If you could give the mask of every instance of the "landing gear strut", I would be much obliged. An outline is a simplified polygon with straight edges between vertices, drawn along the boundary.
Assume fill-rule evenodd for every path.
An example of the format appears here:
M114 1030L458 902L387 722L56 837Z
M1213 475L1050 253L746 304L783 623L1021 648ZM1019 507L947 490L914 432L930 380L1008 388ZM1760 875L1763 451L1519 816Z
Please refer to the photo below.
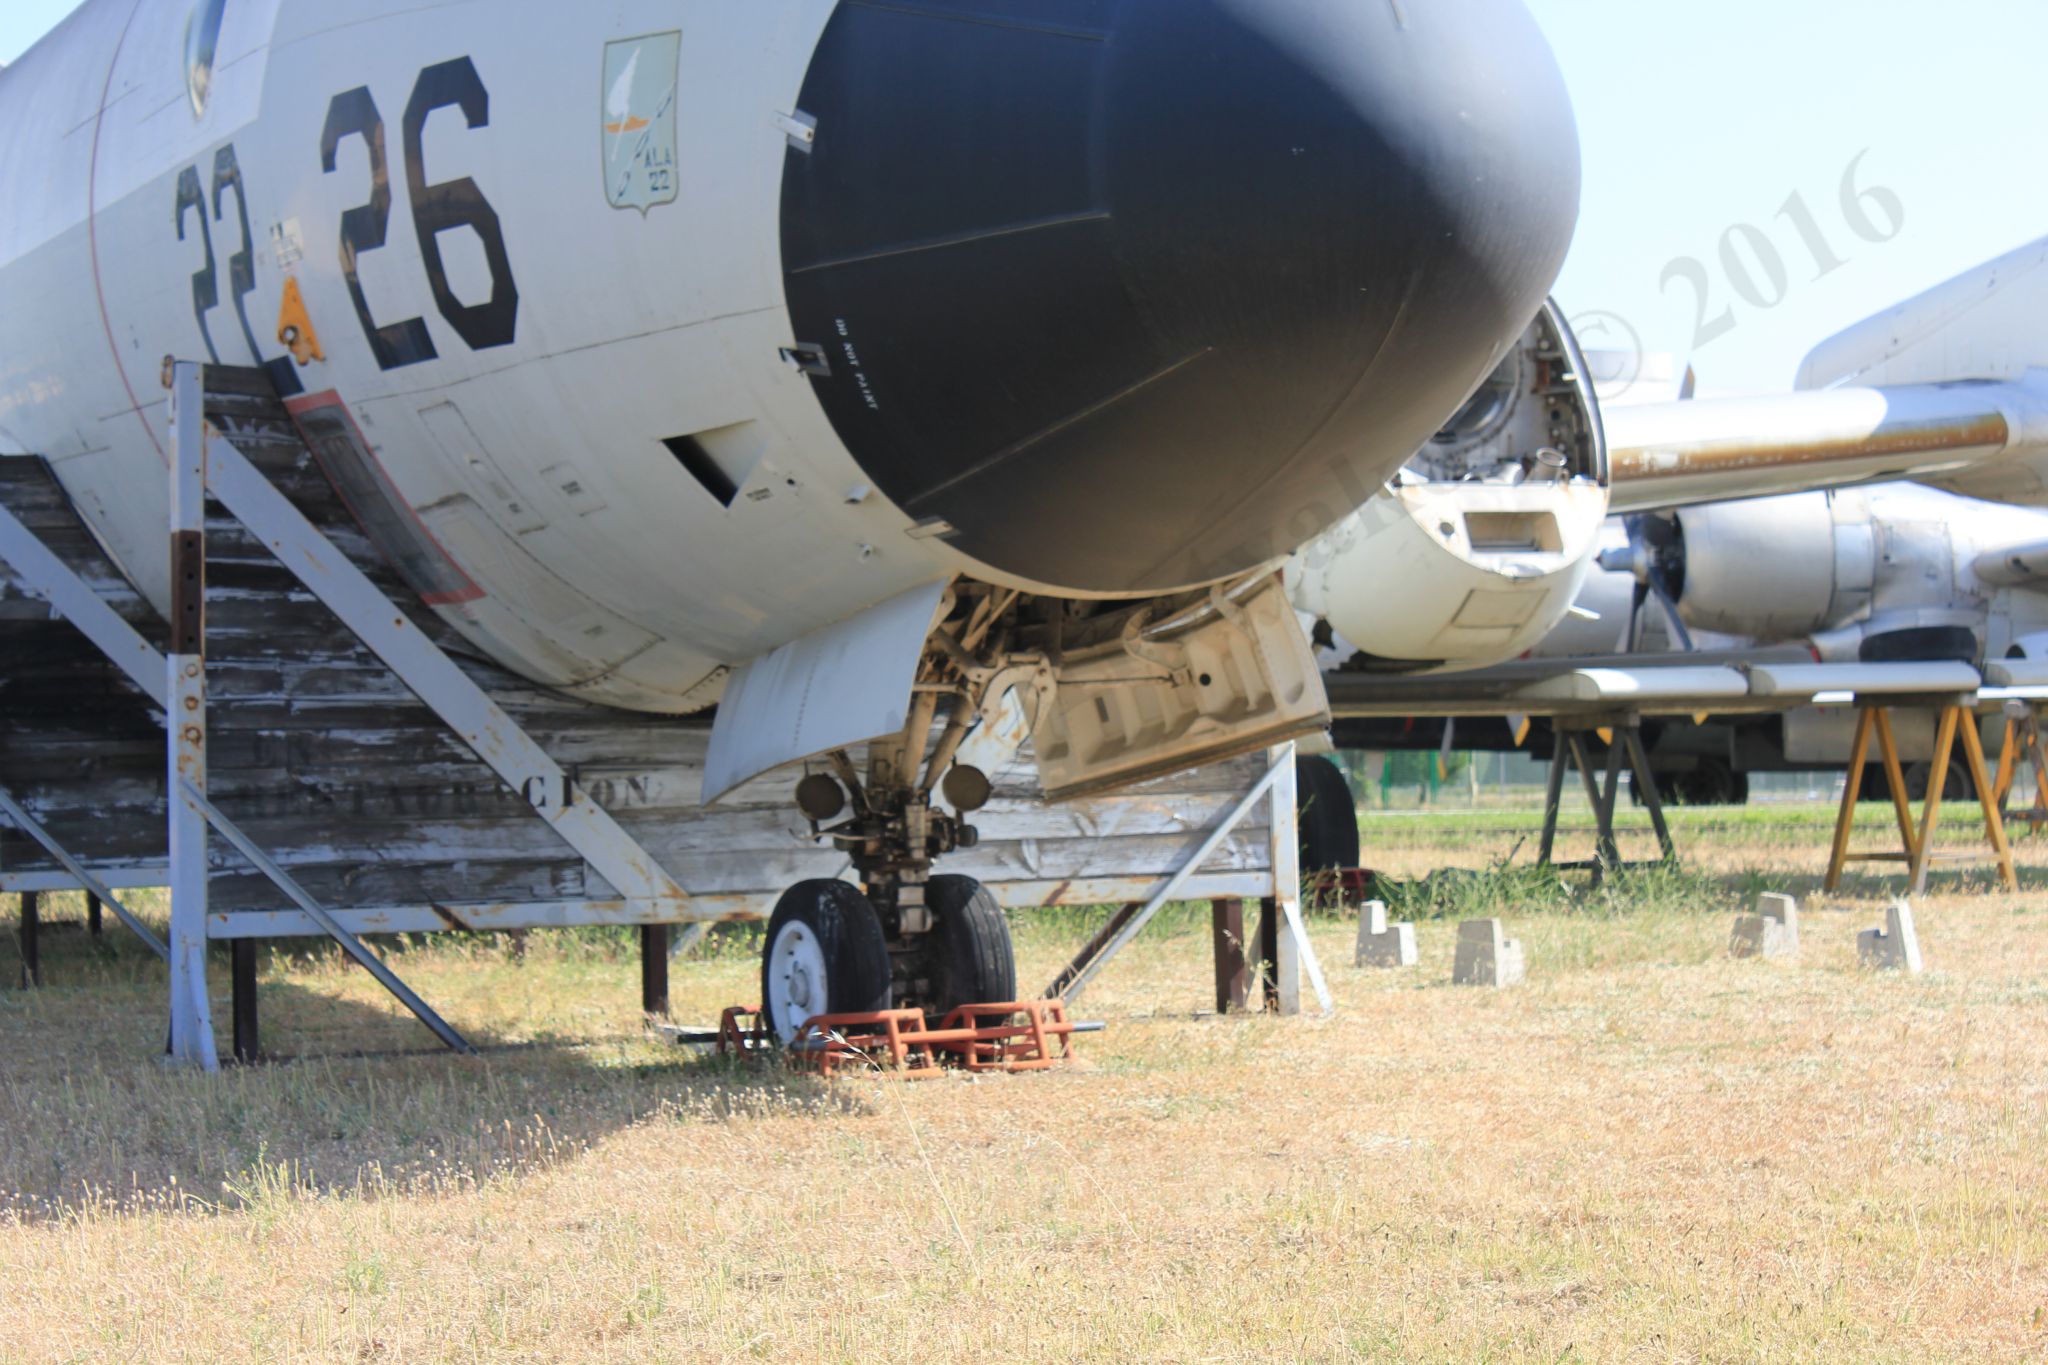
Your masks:
M1011 1000L1015 994L1015 966L1007 921L992 895L971 877L933 874L934 859L976 844L978 835L966 818L990 799L990 782L977 768L952 763L977 711L967 695L956 694L953 712L928 760L925 743L936 721L939 691L919 691L902 735L870 745L865 778L844 750L829 755L833 773L810 773L798 787L797 802L816 832L847 852L862 888L838 881L801 883L784 895L771 921L764 950L762 995L768 1026L787 1042L810 1016L914 1008L937 1020L960 1005ZM951 811L933 804L932 795L941 786Z

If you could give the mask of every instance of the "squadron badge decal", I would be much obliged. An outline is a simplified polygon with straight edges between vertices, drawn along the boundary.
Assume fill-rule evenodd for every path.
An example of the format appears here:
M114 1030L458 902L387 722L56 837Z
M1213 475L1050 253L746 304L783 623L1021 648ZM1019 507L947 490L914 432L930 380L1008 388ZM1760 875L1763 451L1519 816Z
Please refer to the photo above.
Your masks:
M604 52L602 116L602 150L607 199L615 207L646 212L656 205L672 202L678 197L676 101L679 71L680 32L672 31L607 43Z

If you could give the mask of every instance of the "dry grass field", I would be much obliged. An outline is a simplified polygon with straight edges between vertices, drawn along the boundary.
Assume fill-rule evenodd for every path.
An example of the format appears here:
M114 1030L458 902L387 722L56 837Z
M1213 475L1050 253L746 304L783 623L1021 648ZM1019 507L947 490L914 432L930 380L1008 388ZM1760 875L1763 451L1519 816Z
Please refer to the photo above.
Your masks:
M153 961L127 943L46 930L46 987L0 994L0 1357L8 1361L881 1360L1979 1361L2048 1359L2048 845L2023 844L2024 894L1989 893L1983 873L1945 873L1919 912L1929 971L1913 980L1859 970L1853 934L1882 918L1883 882L1808 911L1797 965L1727 960L1730 918L1756 886L1812 893L1824 863L1825 811L1687 814L1687 871L1642 873L1602 890L1489 868L1531 835L1533 816L1372 816L1368 859L1405 878L1464 867L1400 898L1423 915L1419 970L1368 974L1350 966L1351 924L1326 917L1313 930L1339 1004L1334 1018L1207 1017L1207 914L1173 912L1106 975L1081 1012L1110 1022L1074 1069L1039 1077L827 1083L688 1057L643 1031L633 957L623 936L536 934L522 961L497 940L443 940L397 953L399 971L490 1053L456 1060L329 951L280 948L264 965L266 1045L291 1060L204 1077L161 1071L162 985ZM1505 914L1530 953L1528 982L1497 994L1448 985L1455 917L1479 907ZM678 1015L698 1021L755 992L749 943L677 971ZM1091 916L1047 916L1018 923L1025 981L1041 982L1086 933Z

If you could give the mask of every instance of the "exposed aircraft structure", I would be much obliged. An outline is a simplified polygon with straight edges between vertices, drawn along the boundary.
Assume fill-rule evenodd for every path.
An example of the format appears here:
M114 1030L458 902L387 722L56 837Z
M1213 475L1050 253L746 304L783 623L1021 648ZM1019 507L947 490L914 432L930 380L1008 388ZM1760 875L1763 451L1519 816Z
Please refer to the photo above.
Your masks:
M2048 500L2048 358L2039 319L2048 302L2048 238L1987 264L1823 343L1801 368L1801 392L1760 398L1694 400L1690 370L1669 357L1627 357L1627 402L1600 391L1605 356L1582 354L1553 305L1459 414L1376 498L1302 551L1288 573L1294 605L1317 624L1323 667L1386 675L1473 670L1537 652L1602 654L1625 648L1642 602L1675 597L1666 581L1685 525L1717 528L1718 564L1751 577L1717 587L1723 599L1761 593L1788 553L1807 583L1804 560L1816 552L1817 524L1764 524L1813 503L1731 503L1710 518L1635 518L1623 545L1602 539L1598 524L1610 512L1664 513L1675 507L1909 477L1970 497L2026 505ZM1633 581L1589 579L1597 555ZM1691 630L1748 634L1703 618ZM1774 610L1806 612L1804 600ZM1596 600L1572 601L1583 585Z
M1590 569L1608 503L1607 451L1589 366L1557 305L1548 302L1519 342L1445 427L1408 461L1384 490L1289 561L1288 583L1295 608L1319 623L1318 643L1354 670L1392 674L1468 669L1515 658L1543 640L1563 617Z
M1044 788L1055 797L1098 792L1314 731L1327 714L1313 663L1275 571L1284 555L1364 504L1511 351L1558 270L1577 214L1577 139L1556 62L1517 0L1370 7L1342 0L825 0L415 6L382 0L90 0L1 77L0 453L41 458L117 572L160 617L175 611L165 357L263 370L348 511L422 605L513 675L600 706L667 715L719 707L702 782L707 800L794 759L832 755L800 800L850 850L865 893L791 893L772 924L763 991L785 1035L807 1011L881 998L945 1009L944 961L982 932L971 894L927 898L935 860L962 841L958 812L986 794L953 757L968 732L1012 694L1025 698ZM1572 472L1598 480L1583 426Z

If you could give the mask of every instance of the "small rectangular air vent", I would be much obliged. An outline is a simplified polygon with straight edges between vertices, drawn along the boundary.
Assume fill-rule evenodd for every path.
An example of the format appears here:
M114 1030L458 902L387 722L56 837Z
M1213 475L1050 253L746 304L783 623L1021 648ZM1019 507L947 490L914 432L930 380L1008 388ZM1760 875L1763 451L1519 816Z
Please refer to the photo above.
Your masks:
M1548 512L1476 512L1466 514L1465 521L1469 542L1474 553L1556 553L1562 550L1562 540L1555 516Z
M683 467L722 505L729 508L738 496L738 488L696 436L679 436L664 439L663 443Z

